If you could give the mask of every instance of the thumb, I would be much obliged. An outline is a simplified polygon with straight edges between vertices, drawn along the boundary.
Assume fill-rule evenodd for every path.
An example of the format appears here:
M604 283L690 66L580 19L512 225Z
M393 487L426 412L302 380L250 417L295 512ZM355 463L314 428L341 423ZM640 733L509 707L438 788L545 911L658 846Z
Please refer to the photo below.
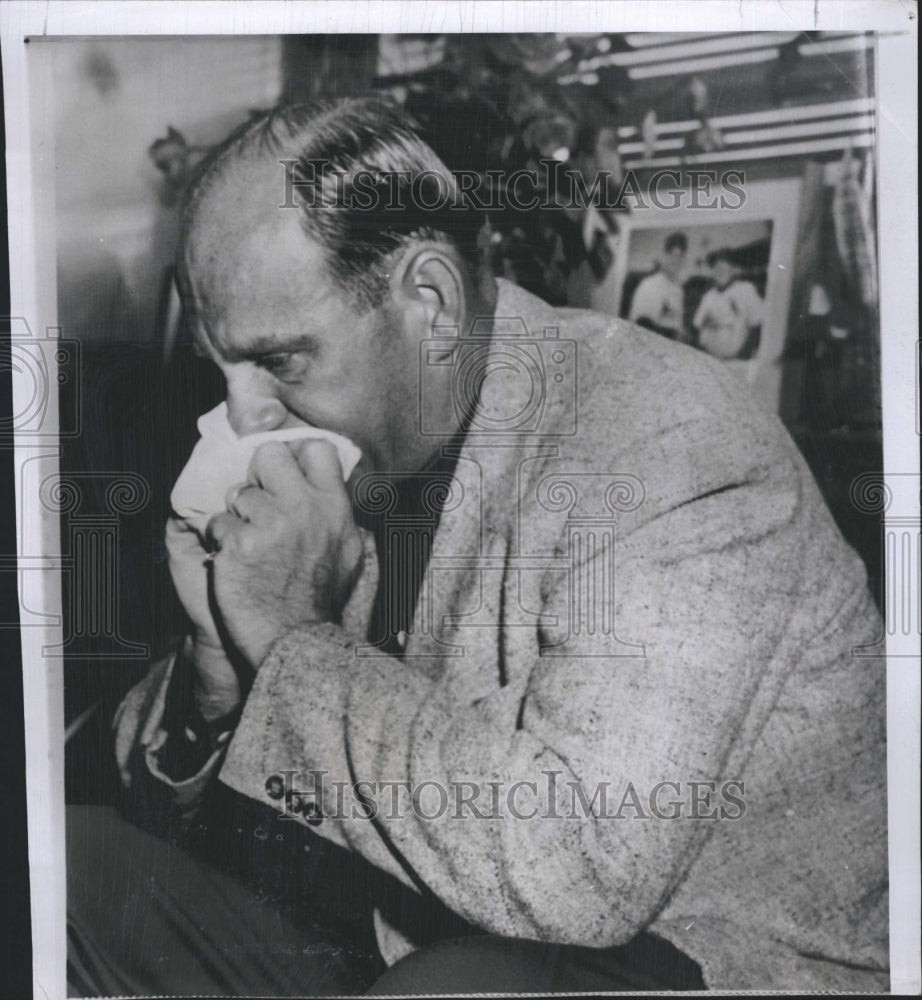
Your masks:
M171 556L193 555L205 547L205 534L209 518L205 515L191 518L181 518L177 516L168 517L165 530L165 539L168 551Z

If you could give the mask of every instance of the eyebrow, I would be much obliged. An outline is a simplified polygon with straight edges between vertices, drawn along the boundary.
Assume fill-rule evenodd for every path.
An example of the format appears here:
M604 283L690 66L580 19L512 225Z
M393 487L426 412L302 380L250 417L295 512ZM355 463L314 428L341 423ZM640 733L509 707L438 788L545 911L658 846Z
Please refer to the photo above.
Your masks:
M296 353L302 351L312 351L319 345L316 337L310 334L304 334L282 342L268 335L256 336L246 347L236 348L228 348L222 345L218 351L228 362L235 363L246 361L258 361L266 356Z

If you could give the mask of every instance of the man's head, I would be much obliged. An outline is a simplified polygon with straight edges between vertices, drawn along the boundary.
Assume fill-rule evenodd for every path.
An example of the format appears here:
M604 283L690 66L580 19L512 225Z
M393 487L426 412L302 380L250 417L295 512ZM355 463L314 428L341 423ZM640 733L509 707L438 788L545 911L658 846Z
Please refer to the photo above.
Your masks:
M473 315L491 315L495 292L486 264L481 218L462 202L450 172L415 134L397 105L371 100L349 100L330 105L299 106L260 115L237 130L202 164L189 192L179 280L198 342L227 376L229 416L238 434L253 433L303 421L353 438L364 453L361 472L416 468L425 463L440 442L420 436L416 403L420 394L420 342L431 335L432 325L466 327Z
M722 249L713 252L708 258L708 262L711 267L714 280L718 288L725 288L736 277L739 272L731 254L728 250Z
M662 261L662 267L665 274L674 282L678 281L684 266L688 245L686 235L681 232L674 232L668 236L664 244L664 249Z

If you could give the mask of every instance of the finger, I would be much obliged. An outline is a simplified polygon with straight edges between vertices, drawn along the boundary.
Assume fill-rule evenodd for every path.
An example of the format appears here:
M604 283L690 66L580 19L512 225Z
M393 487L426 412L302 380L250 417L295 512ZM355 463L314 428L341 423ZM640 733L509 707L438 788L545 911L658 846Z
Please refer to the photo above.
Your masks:
M168 552L171 557L190 556L199 552L203 552L203 538L205 522L201 518L191 519L185 519L177 517L170 517L167 521L165 529L165 541Z
M239 494L246 488L252 484L247 481L242 481L229 487L225 494L225 506L228 510L232 510L235 501Z
M209 521L206 530L206 540L212 552L217 552L224 548L227 541L238 529L243 522L234 514L226 513L215 514Z
M179 543L190 538L194 539L198 537L193 522L194 519L183 518L172 514L167 520L165 527L166 538L175 541Z
M294 455L288 445L280 442L267 442L260 445L253 454L249 465L248 476L251 483L257 485L284 502L296 502L302 498L306 487L304 475Z
M228 503L228 510L247 522L260 522L267 514L278 512L278 504L275 498L265 490L257 486L247 485L237 492L232 502Z
M330 441L323 439L303 439L291 444L298 465L309 482L317 488L327 492L339 492L344 491L342 466L336 449Z

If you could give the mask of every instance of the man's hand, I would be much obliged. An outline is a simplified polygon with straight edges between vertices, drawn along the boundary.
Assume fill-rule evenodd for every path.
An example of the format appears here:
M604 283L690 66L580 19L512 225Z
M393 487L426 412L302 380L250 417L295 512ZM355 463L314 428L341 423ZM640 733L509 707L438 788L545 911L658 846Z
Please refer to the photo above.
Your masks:
M361 568L362 543L343 481L341 466L334 446L323 440L305 440L290 444L268 443L261 445L251 459L248 483L229 492L227 512L213 517L207 532L217 551L212 562L213 591L220 618L235 647L255 670L275 640L291 628L312 622L338 621Z
M167 523L165 535L171 574L177 594L193 625L191 657L196 670L196 704L203 717L208 720L220 718L237 708L241 695L240 677L227 654L222 639L221 628L214 617L209 583L208 554L201 538L188 521L173 517Z

